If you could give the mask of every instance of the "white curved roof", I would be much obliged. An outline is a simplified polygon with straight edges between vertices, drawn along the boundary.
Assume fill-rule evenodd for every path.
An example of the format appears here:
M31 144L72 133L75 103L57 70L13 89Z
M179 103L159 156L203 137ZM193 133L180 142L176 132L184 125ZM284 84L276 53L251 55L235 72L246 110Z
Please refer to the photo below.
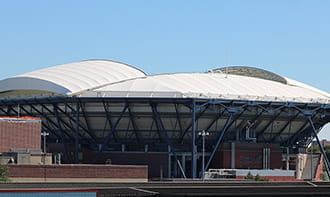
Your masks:
M304 102L309 102L328 103L330 99L330 95L327 93L299 82L286 78L287 84L269 79L262 79L258 77L252 77L241 75L229 74L225 74L217 72L210 72L206 73L189 73L169 74L149 76L145 78L130 80L124 82L111 84L91 91L86 92L81 96L130 97L180 97L203 98L217 98L241 100L281 101Z
M330 94L297 81L257 68L240 66L238 67L230 67L212 70L206 73L187 73L165 74L148 76L140 70L128 65L112 61L104 60L89 60L80 62L51 67L16 76L0 81L0 92L4 96L12 91L16 95L26 93L30 90L31 94L40 91L55 93L54 95L63 94L69 96L92 97L142 97L175 98L204 98L246 100L275 101L287 101L313 103L329 103L330 99ZM49 93L44 95L51 96ZM15 90L20 90L16 93Z
M0 81L0 92L19 90L40 90L49 92L53 92L61 94L72 95L90 89L125 80L146 76L144 72L133 67L122 63L106 60L88 60L75 63L72 63L56 66L34 71L6 79Z

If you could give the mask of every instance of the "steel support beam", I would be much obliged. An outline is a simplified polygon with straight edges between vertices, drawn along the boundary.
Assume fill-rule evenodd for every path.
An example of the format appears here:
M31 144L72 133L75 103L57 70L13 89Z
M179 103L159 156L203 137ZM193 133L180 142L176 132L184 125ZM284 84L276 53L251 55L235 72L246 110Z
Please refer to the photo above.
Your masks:
M77 102L76 105L76 124L75 139L75 157L74 155L75 160L75 164L78 164L79 162L79 156L78 158L79 152L79 127L80 123L79 118L80 118L79 116L80 112L79 107L79 102Z
M228 127L233 116L233 112L229 112L229 115L223 128L221 132L220 133L214 148L211 153L207 163L205 167L205 170L207 170L214 156L214 155L218 148L224 136L227 131Z
M196 178L197 166L197 159L196 142L196 101L194 100L192 100L192 113L191 136L191 178Z
M321 152L322 153L325 166L325 167L328 177L330 177L330 165L329 160L320 141L318 137L317 132L314 125L313 121L311 117L311 115L306 115L307 118L311 126L312 130L314 134L314 136L316 139Z
M93 129L91 128L90 123L85 110L85 106L83 106L83 104L79 99L80 109L80 110L85 121L86 126L87 128L82 127L83 130L88 134L89 134L94 141L94 142L98 144L99 142L98 143L98 138L97 138Z
M65 140L64 133L61 122L60 121L59 115L57 109L56 107L55 109L55 104L53 105L54 107L54 111L57 122L57 128L59 129L61 138L61 143L62 141L64 151L63 154L64 159L66 163L69 163L68 155L67 155L68 153L66 144Z
M55 117L57 121L57 123L54 123L55 127L58 123L59 122L61 122L71 129L73 132L74 130L70 125L60 118L57 110L58 108L55 106L58 105L54 103L53 106L53 111L51 110L43 104L38 104L41 105L42 109L42 110L43 111L43 109L46 109L51 115L55 116ZM62 129L60 132L64 132L70 139L74 139L73 136L72 136L68 133ZM43 114L45 113L43 112L42 112L40 113ZM36 108L33 109L37 110ZM48 120L50 120L49 118Z
M15 110L12 106L13 105L11 105L7 106L7 108L8 112L7 112L9 116L11 116L11 112L14 112L15 115L18 115L19 114L18 111Z
M297 138L303 134L306 129L304 129L308 124L309 123L308 118L303 124L300 128L299 126L299 128L295 134L288 138L287 143L288 145L292 145L296 140Z
M180 118L179 111L177 105L179 104L174 104L175 106L176 115L178 126L179 124L180 134L178 135L183 136L183 129Z
M195 122L199 120L199 119L207 110L208 106L206 106L197 116L196 113L197 110L195 109L197 108L196 103L194 100L192 106L196 106L195 107L191 107L192 111L194 111L195 117ZM179 143L183 143L184 138L185 136L192 127L194 122L192 120L191 122L185 130L180 138Z
M42 109L42 111L39 110L34 106L23 100L27 105L28 105L35 111L44 118L47 122L47 123L51 123L55 128L59 128L58 125L58 123L56 123L52 120L46 115L45 114ZM51 132L58 136L61 136L62 137L60 138L65 137L61 135L61 130L59 135L58 135L54 132ZM66 136L68 136L70 138L72 137L66 132L64 132ZM39 104L42 108L43 110L44 106ZM51 115L55 115L53 116L58 117L54 114Z
M42 124L42 128L46 128L44 130L52 133L53 134L58 138L59 137L57 133L53 132L51 132L53 130L48 126L50 125ZM21 105L21 109L28 115L32 117L35 116L33 114L24 108L24 105Z
M244 113L246 110L246 105L242 105L244 106L239 107L239 109L235 108L230 108L226 109L230 112L229 113L233 115L233 114L242 109L243 109L234 119L230 121L229 125L227 126L227 130L229 130L231 126L235 123L235 120L239 119Z
M160 132L163 130L159 127L161 126L156 122L158 121L154 110L154 105L158 105L154 103L149 103L150 106L152 111L152 120L153 120L151 124L149 132L151 133L149 134L153 134L154 132L153 133L154 129L153 131L154 124L155 126L157 130L156 130L158 134L159 140L159 142L163 142L164 138L162 135L164 133Z
M282 111L281 111L279 112L278 112L276 116L273 117L261 131L261 132L258 133L256 137L257 141L260 137L261 136L262 136L270 125L281 115Z
M291 118L291 119L286 122L286 123L279 131L271 140L273 142L277 137L281 136L281 135L290 124L290 123L298 117L301 112L299 110L295 115L295 116Z
M169 137L168 136L167 132L161 119L157 109L157 104L153 104L155 103L151 104L152 110L155 117L156 123L158 126L158 127L162 132L164 136L168 146L170 146L171 151L178 165L180 170L183 177L184 178L186 178L186 176L180 161L178 160L176 152L174 147Z
M108 147L108 143L110 142L111 136L115 130L126 111L128 107L128 104L126 103L124 108L117 119L115 123L111 129L109 133L104 140L102 145L96 156L96 157L93 162L94 163L96 163L102 154L104 150Z
M111 119L110 113L108 109L108 107L103 99L103 104L106 115L106 118L108 122L111 129L112 129L114 125L112 124ZM112 134L115 141L116 142L118 142L116 135L113 133ZM106 129L106 125L104 128L104 132ZM128 105L127 102L126 105Z
M59 122L60 120L63 124L64 125L72 131L73 133L71 137L72 140L75 140L74 134L76 130L75 126L71 123L77 121L66 112L61 109L56 102L55 104L54 102L53 106L54 110L59 111L67 117L69 118L70 124L61 118L58 114L58 112L57 113L57 118L59 118ZM54 113L50 110L45 106L44 106L46 109L47 110L51 113ZM77 125L84 129L85 130L84 126L83 128L80 124ZM75 112L75 110L72 111ZM92 139L94 140L93 137ZM79 135L81 135L80 133Z
M218 114L211 122L206 128L205 131L209 131L209 130L214 124L217 120L219 120L226 110L224 110ZM201 138L199 135L198 140L198 142L200 138Z
M0 109L4 114L8 115L6 110L2 109L2 107L0 107Z
M140 137L138 133L138 128L136 123L134 119L133 113L132 113L131 108L128 103L128 111L130 119L131 122L134 130L134 132L136 139L137 143L140 143Z
M251 123L253 123L258 120L260 116L263 116L261 115L265 112L264 108L260 108L261 110L251 121ZM255 128L257 128L259 124L255 124L254 127ZM238 128L242 127L242 125L238 125Z
M91 133L89 129L84 127L80 121L79 124L78 124L80 128L90 136L93 141L97 143L97 139L94 133L93 132ZM76 120L72 117L69 115L70 114L65 112L60 108L57 109L59 110L67 116L70 120L71 121L76 122ZM74 112L78 109L77 108L75 109L71 106L65 102L62 103L64 103L66 108L70 108L72 112ZM79 107L81 110L84 115L83 108L83 107L79 105L79 100L76 103L81 107Z

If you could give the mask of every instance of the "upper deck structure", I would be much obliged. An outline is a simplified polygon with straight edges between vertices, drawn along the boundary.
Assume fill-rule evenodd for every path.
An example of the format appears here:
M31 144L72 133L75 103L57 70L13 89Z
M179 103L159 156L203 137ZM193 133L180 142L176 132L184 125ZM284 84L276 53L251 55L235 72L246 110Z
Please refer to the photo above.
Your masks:
M184 176L196 177L198 172L197 159L200 155L201 145L201 137L197 134L204 129L211 134L206 138L208 158L206 169L210 164L221 142L277 143L286 151L299 152L306 148L315 135L330 119L330 94L316 88L280 75L259 68L240 66L219 68L199 73L181 73L149 75L130 65L108 60L89 60L80 62L51 67L0 80L0 116L32 116L42 118L42 130L50 133L48 143L61 143L65 146L71 144L74 148L74 157L65 156L67 163L79 163L78 152L81 147L97 153L92 162L97 162L105 154L112 151L159 152L169 153L173 166L167 166L169 171L176 165ZM182 157L188 152L190 156L179 161L178 157Z

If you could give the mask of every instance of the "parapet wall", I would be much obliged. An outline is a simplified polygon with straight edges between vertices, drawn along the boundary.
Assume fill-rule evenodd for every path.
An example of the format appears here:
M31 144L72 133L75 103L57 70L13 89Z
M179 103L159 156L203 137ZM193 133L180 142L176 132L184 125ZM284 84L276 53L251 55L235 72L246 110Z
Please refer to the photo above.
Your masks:
M9 165L9 176L12 182L147 182L148 178L148 167L146 166L107 165L81 165L76 165Z

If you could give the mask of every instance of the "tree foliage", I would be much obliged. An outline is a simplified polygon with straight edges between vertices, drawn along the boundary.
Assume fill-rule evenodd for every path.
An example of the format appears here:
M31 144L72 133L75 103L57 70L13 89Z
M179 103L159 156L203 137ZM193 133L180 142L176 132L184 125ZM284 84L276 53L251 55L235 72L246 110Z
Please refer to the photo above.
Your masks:
M250 173L252 172L248 172L248 173L245 177L245 179L248 179L253 180L254 178L254 176Z
M262 177L258 174L255 176L252 175L250 171L245 177L245 179L253 180L258 181L268 181L268 179L264 177Z
M9 182L10 180L8 174L9 176L9 170L8 166L2 165L0 165L0 182Z
M311 151L314 153L321 153L320 149L318 145L312 145L314 146L310 146L308 149L309 153ZM328 145L323 147L328 159L330 159L330 146Z

